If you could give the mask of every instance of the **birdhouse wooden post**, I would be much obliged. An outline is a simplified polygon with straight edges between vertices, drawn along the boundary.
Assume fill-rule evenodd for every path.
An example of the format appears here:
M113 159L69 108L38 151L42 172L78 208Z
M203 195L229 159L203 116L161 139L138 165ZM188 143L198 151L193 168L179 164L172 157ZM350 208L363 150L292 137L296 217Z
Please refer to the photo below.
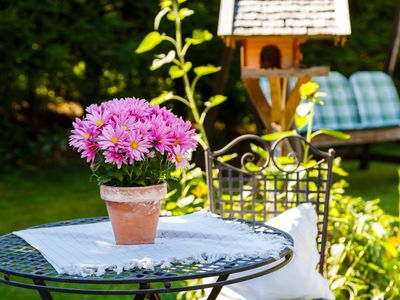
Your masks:
M311 38L334 38L337 43L343 43L345 40L344 36L349 35L351 31L347 0L221 0L218 33L227 43L238 40L241 44L241 62L242 78L252 101L256 108L264 124L269 131L279 130L284 131L292 127L295 110L300 101L299 88L302 84L307 82L314 76L326 76L329 72L329 67L325 66L305 68L301 64L302 58L301 45ZM269 95L264 94L258 81L261 77L268 77L269 89ZM292 86L288 85L290 77L297 77L297 82Z

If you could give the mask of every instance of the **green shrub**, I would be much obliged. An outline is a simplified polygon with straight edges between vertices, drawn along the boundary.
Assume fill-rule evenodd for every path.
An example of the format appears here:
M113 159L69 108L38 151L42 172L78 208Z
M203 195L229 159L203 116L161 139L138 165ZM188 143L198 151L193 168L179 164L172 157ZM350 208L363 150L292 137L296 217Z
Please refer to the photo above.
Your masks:
M329 245L327 262L328 266L328 277L337 299L398 299L400 295L400 268L399 253L400 249L398 236L399 232L399 218L387 214L378 206L379 200L366 201L361 198L352 197L344 194L345 181L341 180L333 184L330 208L329 230Z

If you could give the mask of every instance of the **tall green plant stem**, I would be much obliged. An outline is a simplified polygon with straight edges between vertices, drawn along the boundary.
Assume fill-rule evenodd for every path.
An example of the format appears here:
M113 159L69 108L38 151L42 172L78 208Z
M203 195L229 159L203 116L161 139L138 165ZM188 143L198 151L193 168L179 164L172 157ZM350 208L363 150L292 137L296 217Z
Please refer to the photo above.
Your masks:
M315 104L313 101L311 107L310 112L308 115L308 121L306 139L308 143L311 143L312 137L312 130L314 114L314 108ZM307 144L304 150L304 152L303 163L307 163L308 161L309 146Z
M183 73L183 79L185 88L185 92L196 124L201 135L201 141L202 139L201 146L205 147L209 146L208 138L207 137L203 122L200 117L200 116L194 97L194 89L192 89L192 85L190 82L188 75L185 70ZM175 44L177 56L178 56L181 67L183 69L185 65L185 53L183 53L182 48L181 21L178 14L179 7L175 2L173 8L176 16L175 20L175 24L176 44Z

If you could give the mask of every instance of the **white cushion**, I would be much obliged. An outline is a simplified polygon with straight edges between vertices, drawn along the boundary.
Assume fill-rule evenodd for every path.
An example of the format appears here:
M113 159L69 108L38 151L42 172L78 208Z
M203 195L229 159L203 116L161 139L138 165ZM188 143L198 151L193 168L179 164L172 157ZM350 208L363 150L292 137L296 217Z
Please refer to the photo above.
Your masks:
M306 203L288 210L267 222L267 224L284 231L290 234L294 240L294 255L290 263L279 270L267 275L250 280L226 286L222 290L218 299L241 300L265 300L295 298L311 298L336 299L329 288L329 281L320 274L316 269L319 259L316 241L317 233L317 216L312 204ZM252 273L258 270L271 268L267 266L247 272ZM236 277L231 275L230 279Z

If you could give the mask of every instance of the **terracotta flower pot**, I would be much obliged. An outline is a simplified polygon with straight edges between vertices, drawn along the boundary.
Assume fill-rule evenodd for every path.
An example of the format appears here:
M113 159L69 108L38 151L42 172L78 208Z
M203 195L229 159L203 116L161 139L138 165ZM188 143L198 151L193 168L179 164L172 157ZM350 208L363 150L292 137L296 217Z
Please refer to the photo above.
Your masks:
M103 185L100 186L100 195L102 199L106 201L106 205L113 230L116 244L122 245L143 244L149 244L154 243L161 206L161 202L167 193L167 187L166 182L162 184L142 187L114 187Z

